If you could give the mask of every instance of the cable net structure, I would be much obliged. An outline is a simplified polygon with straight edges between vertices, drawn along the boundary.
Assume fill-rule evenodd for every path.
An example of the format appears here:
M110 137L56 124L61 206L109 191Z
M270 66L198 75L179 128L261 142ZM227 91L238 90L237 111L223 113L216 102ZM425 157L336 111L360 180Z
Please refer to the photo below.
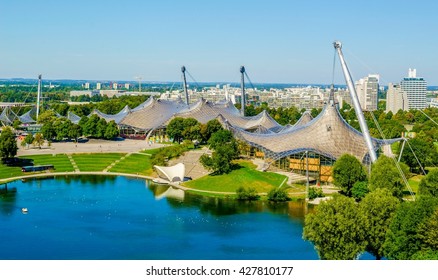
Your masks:
M276 160L295 154L306 152L313 152L335 160L343 154L347 153L354 156L363 163L369 163L369 159L368 150L362 133L350 126L341 116L333 101L325 106L321 113L317 117L306 123L293 126L278 133L272 134L258 134L249 132L235 126L224 118L219 118L220 122L226 127L233 132L236 137L263 151L265 158ZM372 138L373 147L376 152L381 147L402 140L401 138L383 140Z

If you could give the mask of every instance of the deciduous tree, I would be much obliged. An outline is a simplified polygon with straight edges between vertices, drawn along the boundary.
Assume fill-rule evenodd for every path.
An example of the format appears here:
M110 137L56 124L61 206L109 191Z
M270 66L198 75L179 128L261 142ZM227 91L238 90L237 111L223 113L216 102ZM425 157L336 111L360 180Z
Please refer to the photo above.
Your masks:
M400 200L394 197L388 189L378 189L366 195L364 199L359 204L359 210L358 214L366 243L366 250L372 254L378 259L381 259L384 255L383 245L386 238L386 233L398 207L400 203Z
M395 165L393 160L383 155L382 154L372 166L371 171L369 185L370 190L373 191L380 188L385 188L389 190L393 195L401 199L403 194L402 192L403 186L404 188L403 181L401 175Z
M384 245L385 257L391 259L406 260L414 258L416 254L426 250L431 249L421 236L423 224L428 222L438 207L438 198L430 196L425 196L415 201L403 202L397 210L395 215L389 227Z
M314 213L308 214L305 218L305 223L303 237L313 243L321 259L330 260L351 260L357 258L358 255L365 250L366 245L358 216L358 207L353 198L349 198L341 195L335 195L331 200L321 203Z
M436 197L438 197L438 169L432 169L420 182L419 187L419 191L420 195L430 195Z
M364 168L360 162L353 156L348 154L344 154L337 160L333 167L333 174L334 184L340 188L345 195L351 196L351 190L356 182L362 181L366 181L367 177Z
M15 136L10 127L4 127L0 135L0 156L3 158L10 158L14 157L17 153L18 148L17 143Z

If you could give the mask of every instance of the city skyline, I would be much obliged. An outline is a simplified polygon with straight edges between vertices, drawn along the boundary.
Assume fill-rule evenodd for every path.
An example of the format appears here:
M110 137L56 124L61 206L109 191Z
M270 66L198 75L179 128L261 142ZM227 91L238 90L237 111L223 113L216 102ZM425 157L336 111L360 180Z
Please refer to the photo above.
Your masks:
M140 75L144 81L180 81L180 67L184 64L197 82L239 82L239 65L244 65L253 83L331 84L332 78L333 56L333 40L340 40L351 72L355 80L377 72L381 78L381 84L396 83L406 76L408 68L416 68L420 77L424 77L430 85L438 85L438 71L434 65L438 55L434 49L436 40L432 35L437 23L433 16L437 3L426 1L417 1L413 6L403 1L368 1L367 5L346 1L325 2L321 1L304 2L292 1L232 1L208 2L192 0L181 3L177 1L161 1L154 3L130 0L126 1L86 1L63 2L53 1L24 1L0 4L0 36L5 39L0 43L0 78L34 78L41 72L46 79L117 80L133 80ZM334 83L344 84L337 57Z

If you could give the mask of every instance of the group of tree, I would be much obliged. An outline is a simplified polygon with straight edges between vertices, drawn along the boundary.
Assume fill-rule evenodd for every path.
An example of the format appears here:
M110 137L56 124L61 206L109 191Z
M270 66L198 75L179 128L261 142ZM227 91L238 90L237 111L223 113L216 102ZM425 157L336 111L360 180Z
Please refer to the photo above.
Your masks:
M239 157L238 143L229 130L222 129L213 133L208 141L209 146L213 151L212 155L205 154L200 157L200 161L203 166L209 170L213 171L214 175L224 174L228 173L232 171L234 166L233 161Z
M407 164L411 170L411 172L422 173L421 167L438 165L438 153L437 148L434 143L438 142L438 127L436 124L438 121L438 108L427 108L423 110L413 110L406 111L400 110L396 113L390 112L387 113L381 108L373 112L364 112L365 117L371 136L377 138L381 139L382 137L375 123L371 114L374 114L385 138L397 138L402 137L402 133L407 131L405 125L412 125L412 132L417 133L413 139L408 139L409 145L406 144L402 152L402 144L398 145L397 155L402 154L401 161ZM340 111L344 119L353 127L360 131L360 129L354 109L349 104L344 103Z
M140 104L147 100L149 97L148 95L130 96L124 96L109 98L105 95L104 96L96 95L98 98L93 96L90 100L85 101L91 101L90 103L77 105L73 104L69 104L65 102L56 102L50 104L50 109L51 109L57 112L62 116L66 116L68 111L70 111L81 117L87 116L95 109L96 109L106 114L116 114L122 110L126 106L132 109L136 107Z
M68 139L77 141L79 137L83 136L104 139L112 139L118 136L119 132L117 124L113 121L108 122L104 119L96 115L91 115L89 119L87 116L82 117L78 124L74 124L69 120L65 118L56 116L55 112L51 110L47 110L39 116L39 123L42 123L41 132L46 140L51 141L61 141L65 139Z
M25 146L29 147L29 145L33 145L38 147L39 149L44 143L44 138L42 134L43 133L36 133L35 136L31 133L29 133L23 140L21 143L21 146Z
M369 252L378 259L385 257L391 259L437 259L438 255L438 185L438 169L433 169L421 181L416 201L409 201L403 200L403 181L391 158L382 156L372 165L369 177L364 168L357 159L349 155L342 155L333 167L333 174L334 184L342 190L341 194L335 195L332 199L322 203L318 206L315 212L306 216L303 237L314 244L321 259L354 259L364 252ZM401 168L404 172L408 172L407 166Z
M222 125L215 119L209 121L205 124L202 124L193 118L185 118L177 117L172 119L169 123L166 128L166 132L169 137L175 142L179 143L184 140L196 140L202 143L207 143L210 138L211 138L212 134L222 129Z

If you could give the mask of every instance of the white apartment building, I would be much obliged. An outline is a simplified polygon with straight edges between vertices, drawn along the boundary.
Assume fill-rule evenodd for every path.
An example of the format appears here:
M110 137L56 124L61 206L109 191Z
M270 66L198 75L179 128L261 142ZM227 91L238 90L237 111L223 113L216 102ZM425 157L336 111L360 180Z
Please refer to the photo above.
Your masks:
M399 84L395 84L389 83L387 92L386 101L386 114L390 111L395 114L397 112L401 109L401 110L405 111L409 109L409 102L408 97L406 92L402 91L401 87Z
M379 77L379 75L375 74L371 74L366 77L361 79L355 83L356 90L362 110L367 111L372 111L377 110L378 104Z

